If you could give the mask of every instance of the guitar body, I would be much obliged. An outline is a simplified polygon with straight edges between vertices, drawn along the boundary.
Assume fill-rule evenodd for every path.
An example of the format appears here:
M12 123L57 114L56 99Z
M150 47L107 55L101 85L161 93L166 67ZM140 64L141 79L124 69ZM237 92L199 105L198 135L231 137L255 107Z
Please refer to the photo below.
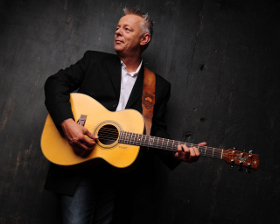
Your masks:
M142 116L137 110L129 109L117 112L110 112L94 99L86 95L77 93L73 93L70 97L71 106L76 121L79 119L81 115L87 115L85 126L90 132L99 137L96 146L89 156L83 158L75 154L72 147L59 131L57 129L50 115L48 114L44 127L41 139L41 148L44 155L49 161L55 164L63 166L75 166L84 164L96 160L102 159L111 165L118 168L124 168L130 166L136 159L139 152L140 146L138 146L118 143L121 131L127 131L142 134L144 129L144 121ZM109 132L110 138L105 139L100 137Z

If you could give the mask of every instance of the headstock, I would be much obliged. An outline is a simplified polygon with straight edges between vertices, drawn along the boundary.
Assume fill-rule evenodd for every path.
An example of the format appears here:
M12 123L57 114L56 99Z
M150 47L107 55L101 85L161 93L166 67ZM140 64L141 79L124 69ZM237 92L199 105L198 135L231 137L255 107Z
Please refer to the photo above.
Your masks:
M256 170L259 164L259 155L255 154L252 154L252 152L250 149L249 153L244 152L235 150L236 149L229 149L227 150L223 150L222 157L226 162L232 164L232 168L234 164L240 166L240 170L242 170L242 167L247 167L248 169L252 169Z

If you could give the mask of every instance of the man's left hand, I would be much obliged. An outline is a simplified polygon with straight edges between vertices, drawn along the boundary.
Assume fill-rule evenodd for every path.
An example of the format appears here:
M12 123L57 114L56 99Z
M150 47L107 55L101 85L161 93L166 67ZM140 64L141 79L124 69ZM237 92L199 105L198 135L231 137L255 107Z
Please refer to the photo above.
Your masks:
M195 162L199 159L200 153L198 148L194 147L187 147L186 145L182 144L177 146L177 152L173 154L174 159L179 161L183 161L189 163ZM207 144L206 142L202 142L197 145L204 146L208 145Z

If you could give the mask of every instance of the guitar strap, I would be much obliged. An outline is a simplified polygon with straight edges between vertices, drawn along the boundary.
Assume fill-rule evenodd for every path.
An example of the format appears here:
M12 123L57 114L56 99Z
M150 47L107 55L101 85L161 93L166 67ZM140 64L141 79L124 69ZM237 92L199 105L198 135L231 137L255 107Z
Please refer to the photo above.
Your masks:
M145 133L146 135L150 135L152 126L153 110L155 102L155 92L156 78L155 73L154 73L145 67L144 70L144 80L143 84L142 103L142 114L144 119Z

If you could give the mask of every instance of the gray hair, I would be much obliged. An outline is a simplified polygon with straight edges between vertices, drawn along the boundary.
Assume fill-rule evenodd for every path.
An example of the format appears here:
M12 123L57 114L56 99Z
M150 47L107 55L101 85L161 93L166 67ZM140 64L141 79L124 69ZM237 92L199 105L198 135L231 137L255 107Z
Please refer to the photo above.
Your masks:
M153 24L154 22L148 14L141 11L140 9L136 8L126 8L126 6L123 10L125 15L131 15L129 14L136 15L137 15L144 19L143 20L141 23L141 29L142 33L141 35L145 33L149 33L151 36L152 38L153 32Z

